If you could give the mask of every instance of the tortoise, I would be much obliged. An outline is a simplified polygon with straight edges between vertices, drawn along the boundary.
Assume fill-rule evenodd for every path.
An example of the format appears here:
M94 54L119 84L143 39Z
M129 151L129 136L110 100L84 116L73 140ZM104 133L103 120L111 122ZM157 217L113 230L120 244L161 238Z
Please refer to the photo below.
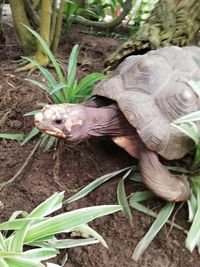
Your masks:
M200 69L199 65L200 57L200 48L193 46L187 46L182 48L174 46L170 46L150 51L143 55L135 55L127 57L118 67L113 73L111 77L106 78L96 85L93 91L93 97L84 103L80 104L58 104L45 106L43 110L35 115L35 124L43 133L59 137L65 138L70 141L84 140L92 136L109 136L116 144L125 149L128 153L139 161L139 169L145 185L158 196L169 201L186 201L190 196L190 188L186 177L173 175L167 169L159 160L159 156L169 160L179 159L194 148L193 141L183 133L174 127L171 123L176 119L186 114L199 110L200 106L200 100L192 88L188 85L188 80L200 80ZM196 122L197 127L199 131L200 124Z

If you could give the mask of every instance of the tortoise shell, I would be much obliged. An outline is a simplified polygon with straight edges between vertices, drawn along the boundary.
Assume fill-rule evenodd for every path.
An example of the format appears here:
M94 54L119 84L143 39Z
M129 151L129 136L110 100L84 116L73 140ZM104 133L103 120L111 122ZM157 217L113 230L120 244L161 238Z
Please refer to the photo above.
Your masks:
M123 61L114 72L112 77L106 79L99 83L94 89L93 94L105 97L116 101L119 107L129 122L137 131L144 144L151 150L155 151L166 159L177 159L182 157L193 148L193 143L191 139L170 124L176 119L186 114L196 111L200 109L200 99L187 82L190 80L200 80L200 48L192 46L182 48L174 46L170 46L160 49L151 51L143 55L138 55L130 56ZM200 123L196 122L198 129L200 131Z

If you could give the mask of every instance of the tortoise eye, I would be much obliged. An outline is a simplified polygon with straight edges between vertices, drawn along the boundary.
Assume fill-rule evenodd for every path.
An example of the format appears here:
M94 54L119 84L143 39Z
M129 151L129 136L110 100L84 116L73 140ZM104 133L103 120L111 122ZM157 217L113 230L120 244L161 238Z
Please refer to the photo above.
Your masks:
M54 123L59 125L62 124L63 120L61 119L56 119L55 118Z

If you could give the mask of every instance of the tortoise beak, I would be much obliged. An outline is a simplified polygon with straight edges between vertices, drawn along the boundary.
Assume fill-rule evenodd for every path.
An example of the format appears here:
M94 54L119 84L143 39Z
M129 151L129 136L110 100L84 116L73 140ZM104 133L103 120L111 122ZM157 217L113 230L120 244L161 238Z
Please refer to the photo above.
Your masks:
M66 138L67 135L70 135L68 134L66 135L62 130L52 126L51 124L51 129L49 129L49 122L46 120L44 118L43 112L37 112L39 113L35 114L34 119L35 126L43 133L49 135L57 137Z

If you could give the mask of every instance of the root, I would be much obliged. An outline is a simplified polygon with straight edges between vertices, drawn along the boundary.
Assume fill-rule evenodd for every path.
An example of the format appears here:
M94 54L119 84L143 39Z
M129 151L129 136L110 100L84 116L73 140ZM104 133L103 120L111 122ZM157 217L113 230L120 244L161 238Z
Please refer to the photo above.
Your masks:
M48 56L47 56L42 53L38 53L38 52L31 58L34 60L38 62L41 66L45 67L49 64L49 60ZM20 72L29 71L29 75L30 74L36 69L36 67L34 63L29 63L24 66L20 67L15 70L15 72Z

